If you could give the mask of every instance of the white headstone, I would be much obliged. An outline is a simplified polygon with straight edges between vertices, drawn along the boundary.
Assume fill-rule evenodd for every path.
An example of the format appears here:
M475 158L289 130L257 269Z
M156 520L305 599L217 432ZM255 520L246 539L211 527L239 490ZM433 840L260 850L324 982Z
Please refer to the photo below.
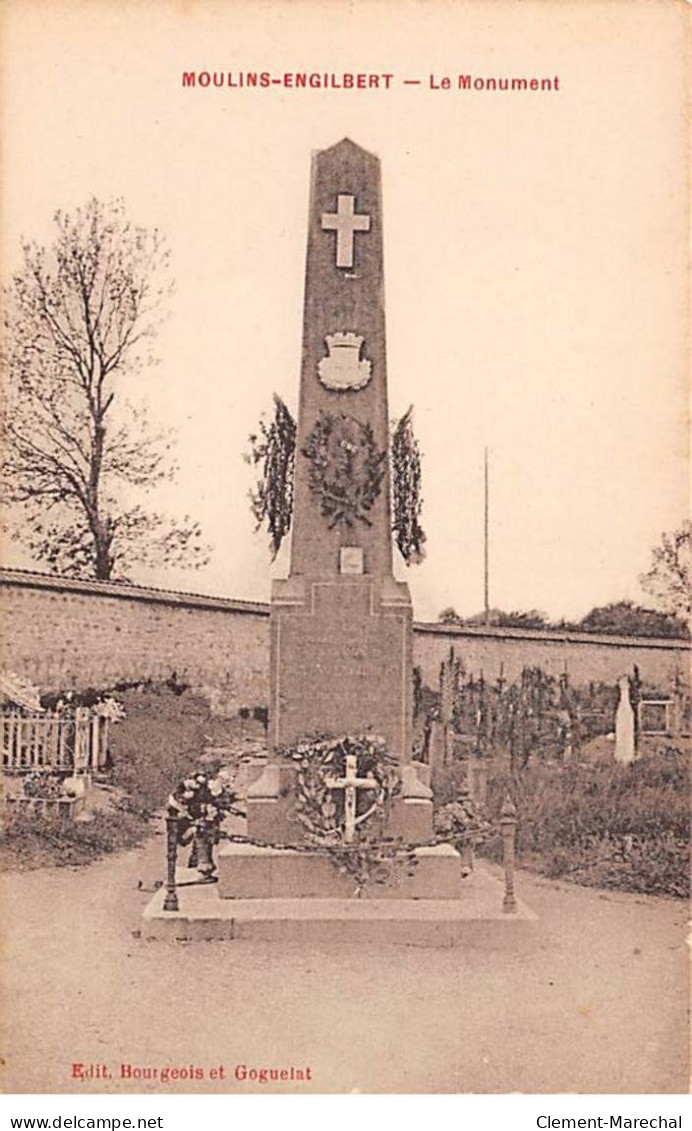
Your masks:
M624 764L629 764L635 759L635 732L634 713L630 698L630 688L628 676L622 676L618 683L620 697L616 713L615 728L615 749L614 753L615 761Z

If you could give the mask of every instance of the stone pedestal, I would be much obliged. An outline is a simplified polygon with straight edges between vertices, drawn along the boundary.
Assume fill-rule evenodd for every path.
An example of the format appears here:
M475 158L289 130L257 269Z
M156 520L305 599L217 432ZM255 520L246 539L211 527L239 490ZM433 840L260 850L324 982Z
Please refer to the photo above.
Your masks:
M410 763L412 704L412 611L408 586L389 577L335 575L321 580L293 577L273 583L270 630L270 745L274 752L310 735L378 734L402 766L402 791L394 806L388 834L412 843L428 841L432 835L432 794ZM275 759L247 790L248 836L269 843L289 844L301 840L301 829L291 819L294 768L279 762Z
M438 720L434 720L431 725L429 744L429 763L432 771L436 772L446 766L449 758L449 725Z
M404 762L410 757L412 704L412 608L408 587L389 578L336 576L319 580L296 577L274 582L272 591L270 633L270 741L273 748L283 747L299 738L315 733L342 734L373 733L384 738L391 753Z

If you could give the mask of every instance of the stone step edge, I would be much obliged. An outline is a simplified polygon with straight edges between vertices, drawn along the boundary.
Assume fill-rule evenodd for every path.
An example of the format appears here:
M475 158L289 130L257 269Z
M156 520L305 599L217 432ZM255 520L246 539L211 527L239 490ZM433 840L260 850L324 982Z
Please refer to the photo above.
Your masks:
M299 921L331 921L354 922L362 921L427 922L478 922L535 923L539 919L532 910L519 900L516 912L507 913L498 908L479 907L476 901L467 900L385 899L322 899L318 898L232 899L212 899L198 900L195 907L182 908L176 912L163 911L164 893L162 889L153 897L143 914L144 921L156 920L173 922L230 921L284 922L288 920Z

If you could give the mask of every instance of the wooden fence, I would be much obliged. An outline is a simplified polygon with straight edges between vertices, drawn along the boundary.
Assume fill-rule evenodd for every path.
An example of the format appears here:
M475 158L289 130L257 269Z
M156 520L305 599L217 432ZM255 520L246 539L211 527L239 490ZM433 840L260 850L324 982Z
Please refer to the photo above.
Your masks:
M0 715L0 746L2 750L2 768L5 773L27 772L44 769L58 772L62 771L77 774L89 774L105 763L108 719L91 715L88 710L78 709L73 716L54 714L29 715L9 714Z

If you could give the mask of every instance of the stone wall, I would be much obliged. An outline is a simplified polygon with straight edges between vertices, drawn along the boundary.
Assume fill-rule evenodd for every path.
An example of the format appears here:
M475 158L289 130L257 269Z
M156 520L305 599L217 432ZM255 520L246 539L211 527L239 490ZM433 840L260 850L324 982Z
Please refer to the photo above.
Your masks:
M571 632L567 634L536 630L417 624L414 645L414 662L421 667L424 683L437 689L440 665L452 646L468 671L477 675L481 670L490 681L498 677L502 663L504 677L512 683L526 666L537 666L556 677L566 670L572 683L577 685L594 681L614 684L621 675L631 672L633 665L637 665L643 682L666 692L676 671L684 679L689 679L690 642L666 639L624 637Z
M207 693L216 707L229 709L266 703L268 696L268 607L259 604L99 582L82 582L0 569L0 666L30 679L43 690L67 688L108 687L119 681L162 680L173 676Z
M0 667L28 678L43 690L111 686L120 680L165 679L173 675L206 692L216 707L225 711L268 703L269 618L268 605L99 582L80 582L20 571L0 570ZM543 631L417 624L414 639L414 662L421 667L426 684L436 688L440 664L452 645L468 670L495 679L502 663L505 677L512 681L525 665L537 665L557 675L566 667L574 684L592 680L614 682L636 662L645 681L665 691L676 669L685 677L689 667L689 645L680 641L571 634L564 636Z

